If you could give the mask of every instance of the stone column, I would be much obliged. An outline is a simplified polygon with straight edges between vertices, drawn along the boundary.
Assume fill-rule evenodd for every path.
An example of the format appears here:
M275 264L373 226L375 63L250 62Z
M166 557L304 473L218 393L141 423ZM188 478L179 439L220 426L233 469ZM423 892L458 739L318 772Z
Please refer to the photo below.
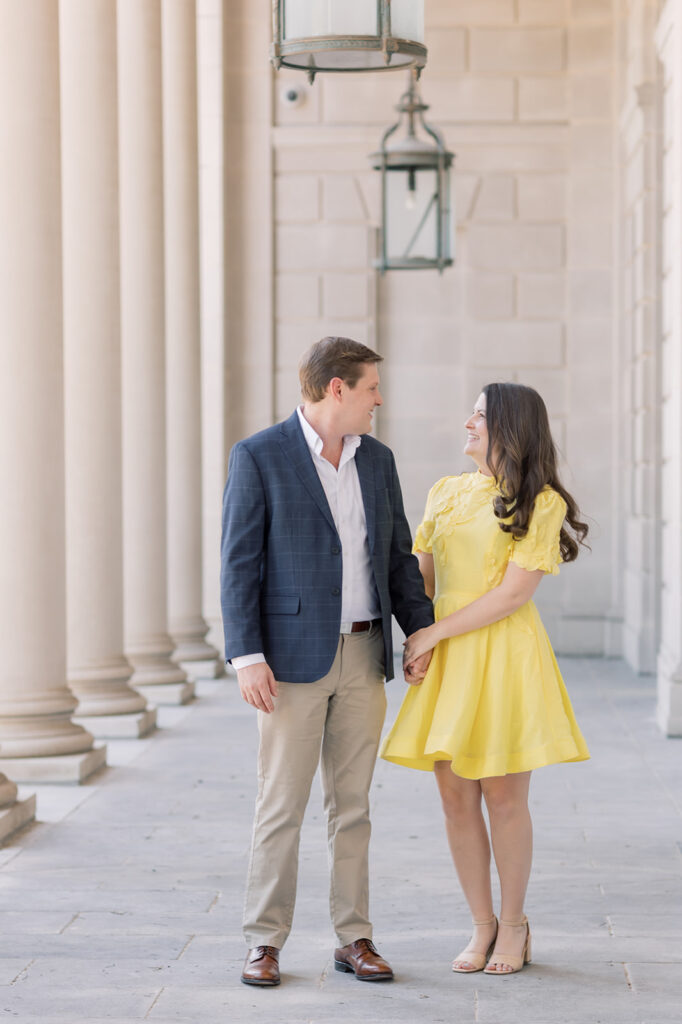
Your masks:
M200 327L196 16L195 0L162 0L162 25L166 301L168 541L169 629L175 648L173 657L192 678L218 675L222 670L217 651L204 640L209 628L202 616L202 523Z
M116 61L116 0L60 0L60 22L62 130L62 164L66 479L68 684L78 700L77 720L97 736L142 736L154 728L156 712L147 709L144 697L127 684L133 671L123 653L123 586L120 329Z
M221 497L225 482L228 455L226 391L226 328L224 115L225 101L224 76L224 19L228 16L220 0L197 0L198 107L200 223L202 406L202 457L203 613L209 625L209 640L222 654L224 646L220 603L219 558L221 527Z
M58 5L28 0L20 4L1 0L0 5L0 282L0 308L2 319L2 366L0 392L3 427L0 433L0 478L3 492L0 504L0 536L4 548L0 565L0 620L4 639L0 680L0 771L8 771L15 781L80 781L105 762L106 748L92 750L92 735L69 719L77 703L66 686L65 558L61 212Z
M661 624L657 671L658 696L657 719L662 730L668 735L682 736L682 255L679 242L682 232L682 139L679 128L682 117L682 12L679 0L668 0L662 10L656 32L657 51L663 67L662 126L662 155L661 336L661 396Z
M171 661L173 645L167 630L167 534L163 183L161 40L160 0L118 0L121 293L121 320L123 411L124 624L127 655L135 671L131 683L153 702L185 703L192 696L193 688L182 669Z

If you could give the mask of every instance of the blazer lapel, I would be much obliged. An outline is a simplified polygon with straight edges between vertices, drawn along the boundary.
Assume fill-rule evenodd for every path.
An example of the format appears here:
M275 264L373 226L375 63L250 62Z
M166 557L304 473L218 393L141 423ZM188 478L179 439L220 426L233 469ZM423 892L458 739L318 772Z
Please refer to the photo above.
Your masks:
M361 442L355 453L355 458L365 511L367 532L370 551L374 551L376 516L376 492L371 455L367 447Z
M312 457L298 420L298 414L296 410L291 417L281 425L280 445L295 469L300 479L327 520L332 529L336 532L336 528L326 496L313 462Z

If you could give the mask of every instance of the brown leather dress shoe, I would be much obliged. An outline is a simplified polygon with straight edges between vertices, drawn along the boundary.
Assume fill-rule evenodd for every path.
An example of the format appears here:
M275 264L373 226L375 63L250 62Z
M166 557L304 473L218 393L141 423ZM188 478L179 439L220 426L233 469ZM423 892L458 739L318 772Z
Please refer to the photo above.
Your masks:
M240 981L246 984L258 986L275 986L280 984L279 959L279 950L273 946L262 945L253 948L248 951Z
M393 980L393 973L391 967L378 953L372 941L365 938L361 938L341 948L335 949L334 960L335 970L348 973L354 973L357 979L363 981L386 981Z

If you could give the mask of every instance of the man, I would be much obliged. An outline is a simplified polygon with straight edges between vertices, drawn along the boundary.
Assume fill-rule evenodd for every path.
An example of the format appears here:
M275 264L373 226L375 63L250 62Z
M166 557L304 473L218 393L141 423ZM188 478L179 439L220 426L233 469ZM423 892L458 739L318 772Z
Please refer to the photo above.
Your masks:
M246 985L279 985L279 952L289 935L295 900L300 829L320 755L331 864L330 911L340 947L335 950L335 968L367 981L392 980L392 969L374 948L368 910L369 792L386 705L383 680L393 678L392 612L407 635L433 622L433 612L414 556L392 452L369 435L374 410L382 404L377 366L382 357L360 343L344 338L323 338L304 357L299 370L304 403L289 419L236 444L231 453L223 510L221 595L227 657L236 669L242 697L257 710L260 736L259 779L244 915L244 934L249 948L241 979ZM425 673L429 655L414 670L415 681Z

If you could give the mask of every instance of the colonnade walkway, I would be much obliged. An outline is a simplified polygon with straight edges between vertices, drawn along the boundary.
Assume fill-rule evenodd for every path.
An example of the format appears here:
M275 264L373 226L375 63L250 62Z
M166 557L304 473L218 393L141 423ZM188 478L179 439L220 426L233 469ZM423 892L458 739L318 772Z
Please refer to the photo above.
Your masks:
M149 739L108 744L114 765L81 787L39 787L37 822L0 847L0 1019L57 1024L150 1022L196 1024L360 1022L364 1024L504 1022L510 1024L660 1024L679 1020L682 998L682 740L664 740L652 720L655 697L652 680L635 678L620 661L565 659L562 664L577 714L594 756L589 763L551 767L535 773L531 793L536 832L535 866L527 905L534 936L534 965L513 977L461 976L450 972L450 961L467 940L468 916L450 865L433 776L379 763L373 793L372 895L377 945L395 967L396 982L372 986L332 970L333 938L328 920L325 829L317 785L304 826L297 910L292 936L282 954L283 983L279 989L255 990L238 982L243 955L240 914L255 782L256 721L232 679L199 683L200 699L187 708L161 708L159 732ZM389 721L404 688L390 685Z

